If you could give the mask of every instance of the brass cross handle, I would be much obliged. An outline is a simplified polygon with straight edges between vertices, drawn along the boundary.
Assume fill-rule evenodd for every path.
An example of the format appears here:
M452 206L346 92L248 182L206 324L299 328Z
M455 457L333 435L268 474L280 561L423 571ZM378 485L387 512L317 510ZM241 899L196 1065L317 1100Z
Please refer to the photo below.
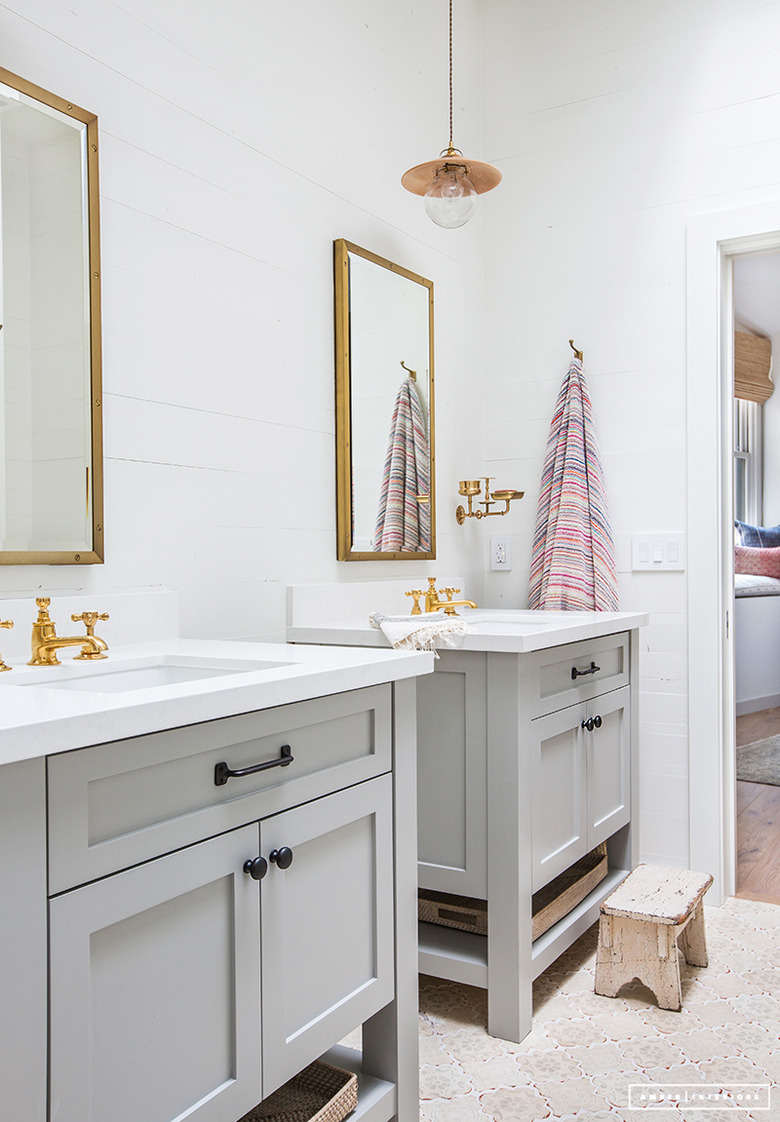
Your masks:
M419 600L423 593L422 590L412 590L404 592L406 596L412 596L414 599L414 603L410 614L415 615L422 614L419 602Z
M50 597L43 597L39 598L36 598L36 605L40 611L36 622L41 623L51 623L48 611L50 603Z
M93 611L86 611L79 614L71 614L72 621L76 622L80 621L84 622L88 636L94 636L94 629L95 625L98 620L104 621L109 619L109 613L100 613Z
M460 593L461 590L458 588L446 587L441 590L446 594L448 601L452 601L453 595Z
M9 620L0 620L0 628L10 629L14 627L13 621ZM7 665L6 665L0 655L0 672L4 671L8 671L13 668Z

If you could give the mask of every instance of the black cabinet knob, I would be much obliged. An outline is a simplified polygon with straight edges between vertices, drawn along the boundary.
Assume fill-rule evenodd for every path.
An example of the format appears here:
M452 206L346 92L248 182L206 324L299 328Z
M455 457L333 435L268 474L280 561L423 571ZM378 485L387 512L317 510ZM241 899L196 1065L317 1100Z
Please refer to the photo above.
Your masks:
M586 720L583 720L581 726L582 728L588 730L586 731L592 732L595 725L594 718L590 717Z
M269 856L269 860L277 865L280 869L285 870L289 868L293 861L293 850L285 846L271 852Z
M263 856L259 856L253 859L248 859L243 866L243 871L257 881L261 880L267 874L268 865L266 860Z
M597 715L594 719L594 727L599 730L602 726L603 722L601 715Z

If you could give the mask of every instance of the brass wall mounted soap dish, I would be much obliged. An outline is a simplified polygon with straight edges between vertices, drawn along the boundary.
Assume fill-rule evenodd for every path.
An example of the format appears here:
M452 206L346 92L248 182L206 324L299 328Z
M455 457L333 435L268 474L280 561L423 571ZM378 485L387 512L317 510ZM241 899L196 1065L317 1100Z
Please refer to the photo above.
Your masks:
M466 518L474 517L481 518L496 515L503 515L508 514L512 500L523 498L524 492L513 489L498 489L491 492L489 487L492 477L484 477L485 498L479 501L478 506L484 507L484 510L473 510L473 497L481 493L482 485L480 480L465 480L459 482L459 494L468 498L468 511L461 504L456 511L457 524L462 525ZM489 508L500 501L506 504L504 510L493 510Z

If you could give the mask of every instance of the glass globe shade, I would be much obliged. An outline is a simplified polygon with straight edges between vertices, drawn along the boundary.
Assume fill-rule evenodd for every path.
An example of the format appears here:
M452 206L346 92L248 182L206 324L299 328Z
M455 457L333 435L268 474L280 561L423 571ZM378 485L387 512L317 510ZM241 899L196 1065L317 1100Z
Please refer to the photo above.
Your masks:
M427 215L435 223L441 227L450 229L460 227L470 220L476 209L477 194L473 184L463 169L452 167L439 170L424 196L424 204Z

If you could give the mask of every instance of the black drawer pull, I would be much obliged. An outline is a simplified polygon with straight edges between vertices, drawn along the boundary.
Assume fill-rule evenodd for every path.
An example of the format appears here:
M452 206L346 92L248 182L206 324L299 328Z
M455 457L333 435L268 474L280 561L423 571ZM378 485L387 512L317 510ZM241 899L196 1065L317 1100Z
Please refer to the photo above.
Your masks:
M285 767L292 763L294 759L289 745L282 745L279 758L243 768L232 770L226 762L219 762L215 765L214 774L214 783L219 786L227 783L230 778L242 777L260 772L275 767Z
M601 670L601 667L595 664L595 662L591 662L590 668L585 670L580 670L576 667L572 667L571 672L571 676L572 680L576 680L580 676L584 676L596 673Z

